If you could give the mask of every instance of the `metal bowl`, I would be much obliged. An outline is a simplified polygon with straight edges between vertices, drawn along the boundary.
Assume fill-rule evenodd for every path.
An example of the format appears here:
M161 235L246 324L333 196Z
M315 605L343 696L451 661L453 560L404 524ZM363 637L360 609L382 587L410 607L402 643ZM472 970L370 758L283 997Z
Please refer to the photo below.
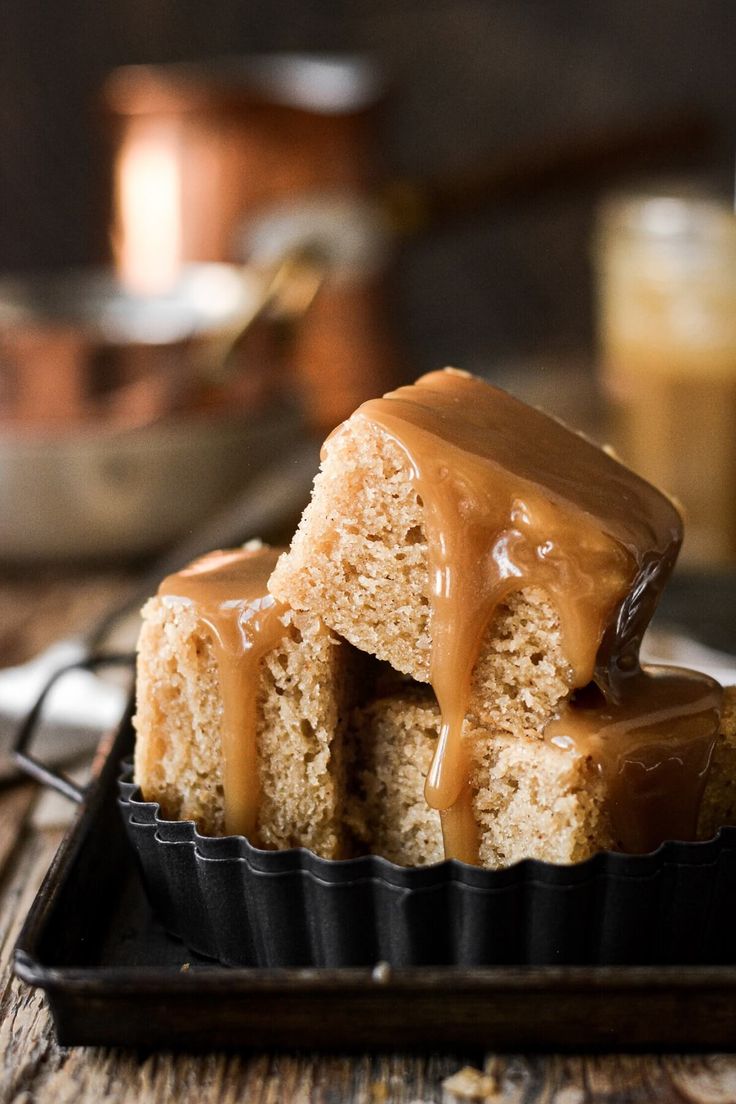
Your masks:
M253 416L245 415L170 419L144 428L113 435L102 431L52 437L0 434L0 559L9 560L119 559L154 551L179 538L238 491L300 432L300 417L296 410L280 406Z
M152 551L179 537L246 484L300 429L299 411L277 398L274 365L269 362L262 333L251 348L247 379L229 378L214 387L209 376L233 336L258 309L263 280L250 270L222 264L187 265L174 287L162 295L142 296L127 291L111 272L94 269L0 280L0 415L0 559L27 560L127 557ZM74 340L64 346L66 359L54 352L70 333ZM13 404L26 385L27 397Z

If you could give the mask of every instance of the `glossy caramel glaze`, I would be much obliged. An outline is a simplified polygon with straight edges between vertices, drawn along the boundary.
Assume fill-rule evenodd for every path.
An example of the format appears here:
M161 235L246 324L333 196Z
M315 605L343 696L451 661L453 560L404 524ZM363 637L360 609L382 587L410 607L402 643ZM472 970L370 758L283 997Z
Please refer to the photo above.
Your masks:
M678 668L646 666L629 674L620 685L619 701L609 699L594 685L584 690L546 726L545 737L554 744L592 758L606 781L612 831L618 845L628 853L650 852L666 839L695 839L698 813L720 716L722 689L718 683L706 676Z
M242 834L256 844L260 792L256 735L260 662L265 654L275 648L287 631L282 617L286 608L267 593L267 581L282 549L259 547L209 553L162 582L157 593L166 601L193 603L202 626L210 638L217 665L222 703L222 733L225 827L227 834Z
M532 586L545 591L559 616L564 652L570 664L570 687L582 688L594 680L615 720L604 722L611 739L587 741L586 748L610 782L615 806L633 816L645 815L638 797L628 809L625 784L616 789L613 780L636 773L636 756L644 756L650 767L666 742L664 727L692 727L691 695L700 696L703 719L692 730L700 751L686 757L700 779L717 731L716 691L708 679L673 673L666 684L674 704L666 719L652 726L641 718L660 715L664 682L641 671L638 658L640 642L683 540L681 516L668 498L583 437L503 391L463 373L448 368L359 407L358 415L380 427L404 452L423 511L429 555L432 642L431 679L442 713L442 730L425 791L429 805L442 811L447 856L477 863L477 841L470 809L471 766L462 734L471 680L483 637L499 605L513 592ZM674 780L657 820L667 837L696 818L701 783L691 786L688 800L674 794ZM654 834L643 825L627 835L627 840L652 840ZM572 703L563 712L570 735L579 705ZM622 749L621 770L611 768L617 753L601 750L613 745ZM679 810L670 822L664 812L669 799ZM679 786L690 765L677 774ZM690 802L687 816L679 807Z

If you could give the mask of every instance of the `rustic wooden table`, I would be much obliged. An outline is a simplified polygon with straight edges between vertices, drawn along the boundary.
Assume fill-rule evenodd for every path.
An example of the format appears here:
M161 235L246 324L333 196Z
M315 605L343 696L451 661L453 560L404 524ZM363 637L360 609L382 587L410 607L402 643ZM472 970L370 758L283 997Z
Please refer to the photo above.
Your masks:
M709 1104L736 1102L736 1055L620 1055L586 1056L429 1053L366 1055L265 1054L255 1053L186 1056L169 1053L141 1054L115 1050L58 1047L44 996L13 978L12 953L17 933L65 829L66 814L57 798L44 795L32 784L20 783L0 790L0 1101L21 1104L104 1104L111 1101L138 1104L234 1104L238 1101L278 1104L412 1104L443 1101L514 1102L557 1104L666 1102ZM122 589L124 577L110 573L72 577L40 572L34 579L0 579L0 665L22 662L55 639L88 624Z

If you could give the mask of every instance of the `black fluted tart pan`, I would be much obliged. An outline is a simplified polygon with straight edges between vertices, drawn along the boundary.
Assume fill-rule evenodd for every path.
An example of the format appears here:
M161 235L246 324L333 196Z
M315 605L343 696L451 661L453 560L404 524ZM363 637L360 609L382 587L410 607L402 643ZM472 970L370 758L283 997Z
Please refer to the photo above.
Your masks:
M166 928L195 952L230 966L323 967L371 966L382 961L395 967L440 966L675 964L736 961L733 918L736 913L736 828L725 828L712 840L695 843L668 842L651 854L633 856L603 852L580 864L558 866L530 859L492 872L451 860L425 868L405 868L373 855L344 861L326 860L304 849L268 851L255 848L241 836L200 836L193 822L164 820L156 803L143 801L127 762L119 779L120 809L153 906Z

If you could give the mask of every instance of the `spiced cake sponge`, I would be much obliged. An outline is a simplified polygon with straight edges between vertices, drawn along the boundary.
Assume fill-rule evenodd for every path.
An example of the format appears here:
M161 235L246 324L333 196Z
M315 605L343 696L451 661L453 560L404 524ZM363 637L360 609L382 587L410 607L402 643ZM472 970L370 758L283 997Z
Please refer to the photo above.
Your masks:
M521 739L467 725L464 738L470 741L473 766L474 810L480 833L480 862L483 867L502 868L527 857L557 864L583 861L601 850L620 849L606 811L606 784L589 759L541 739ZM440 813L426 804L423 790L439 736L440 714L431 691L418 687L378 699L354 712L350 747L352 795L347 807L350 827L364 848L400 865L421 866L442 861L444 854ZM698 822L698 839L710 839L723 824L736 824L736 686L725 689L724 707Z
M429 683L431 644L429 554L422 503L415 490L405 454L390 436L357 412L328 439L311 498L288 552L280 557L269 583L270 592L296 609L312 611L356 647L389 663L394 669L421 683ZM559 618L547 596L539 588L527 588L503 601L485 635L472 677L469 716L497 732L536 737L559 703L570 694L574 674L563 652Z
M307 847L323 857L338 858L345 852L343 739L347 717L356 700L363 660L315 615L286 611L286 635L259 663L256 733L260 791L257 844L270 848ZM193 605L154 597L145 604L138 648L135 777L146 800L158 801L166 818L194 820L203 834L224 834L224 772L222 734L223 703L211 635Z
M482 867L501 868L526 857L556 863L576 862L599 850L615 846L606 810L604 785L590 761L539 739L514 736L468 725L463 738L471 743L473 808L479 832L479 859ZM431 691L420 689L380 699L355 712L352 738L356 744L352 774L356 792L348 806L351 827L365 847L401 865L421 866L444 859L440 813L426 804L423 788L436 747L440 726L440 713Z

